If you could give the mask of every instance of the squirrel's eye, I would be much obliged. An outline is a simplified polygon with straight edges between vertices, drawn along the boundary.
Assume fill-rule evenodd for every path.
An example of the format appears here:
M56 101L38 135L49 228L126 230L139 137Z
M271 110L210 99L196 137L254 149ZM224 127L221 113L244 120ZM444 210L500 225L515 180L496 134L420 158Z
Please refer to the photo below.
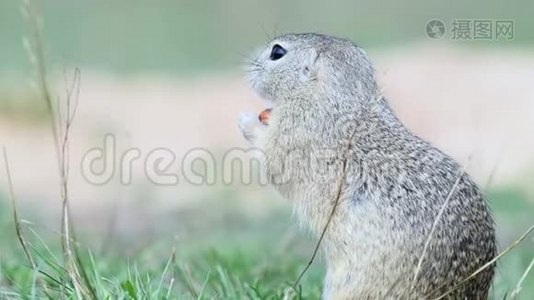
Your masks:
M277 44L275 44L272 49L271 51L270 58L272 60L277 60L283 57L287 52L284 48Z

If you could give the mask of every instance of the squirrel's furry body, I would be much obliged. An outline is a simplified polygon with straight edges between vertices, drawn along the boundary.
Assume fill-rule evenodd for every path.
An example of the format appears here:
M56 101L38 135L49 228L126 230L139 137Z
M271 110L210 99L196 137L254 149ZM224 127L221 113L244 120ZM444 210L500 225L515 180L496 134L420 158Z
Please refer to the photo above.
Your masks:
M481 192L470 178L454 160L415 135L402 125L379 92L374 79L373 67L362 50L349 41L316 34L291 34L276 38L269 44L282 46L287 53L275 60L269 57L270 48L257 56L250 72L252 87L274 104L268 126L244 117L240 125L246 137L264 151L267 173L278 190L294 204L297 215L315 234L320 235L330 216L340 185L341 192L336 209L322 243L327 269L324 285L324 299L425 299L437 297L446 292L493 258L496 254L494 224ZM450 294L450 298L485 299L495 270L492 266ZM417 267L435 220L443 206L445 210L436 224L418 272Z

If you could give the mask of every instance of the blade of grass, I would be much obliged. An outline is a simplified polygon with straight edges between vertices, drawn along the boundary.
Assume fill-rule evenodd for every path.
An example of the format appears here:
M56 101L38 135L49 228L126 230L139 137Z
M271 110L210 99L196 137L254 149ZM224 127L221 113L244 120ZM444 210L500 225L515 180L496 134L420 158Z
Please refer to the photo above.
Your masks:
M296 290L297 287L302 278L311 266L313 263L321 245L327 231L334 216L342 194L343 190L344 183L346 180L348 169L348 154L350 150L352 141L357 132L358 127L355 128L346 144L343 154L342 169L342 174L338 184L336 194L333 205L326 223L317 242L312 255L310 259L305 267L301 272L296 280L293 285L292 288Z
M417 282L417 279L422 266L422 264L428 250L428 248L433 237L434 232L444 212L447 207L449 202L461 179L463 178L464 174L463 169L460 174L449 191L446 198L439 211L433 223L430 231L425 242L423 249L418 261L412 281L410 285L410 290L414 289Z
M45 249L50 257L52 257L54 261L54 264L59 266L59 261L48 246L44 241L37 233L32 226L28 226L28 228L35 238L39 239L38 240Z
M199 294L197 298L197 300L202 300L204 296L205 291L208 285L209 279L210 281L211 271L208 271L207 275L203 284L202 289L201 289Z
M6 148L3 146L3 155L6 175L8 183L9 194L11 199L13 220L15 224L15 229L18 240L28 261L30 264L32 269L37 273L38 267L32 255L28 248L28 245L23 233L19 217L18 216L16 201L11 173L9 165L8 157ZM39 281L43 288L45 294L50 298L50 295L46 283L42 281Z
M512 292L510 294L510 298L515 299L519 294L520 293L522 284L525 280L529 272L530 272L534 265L534 257L533 257L525 271L516 285L516 286Z
M175 278L176 277L172 277L170 281L166 296L165 300L166 299L170 299L170 296L174 286Z
M158 287L155 292L156 297L159 297L160 291L161 289L167 273L169 269L172 262L173 262L175 255L175 249L173 248L171 255L168 260L166 264L162 273L160 281L158 285Z
M186 287L189 292L194 298L198 298L199 294L197 291L197 288L192 279L193 278L190 270L186 264L185 263L182 267L178 266L177 267L177 271L179 272L183 279Z
M450 289L440 296L434 299L437 300L442 299L473 278L500 259L503 256L509 252L523 241L534 229L534 224L528 228L520 238L515 241L510 245L503 251L496 256L496 257L489 261L477 270L454 286L454 287ZM438 290L444 286L440 286L435 290Z

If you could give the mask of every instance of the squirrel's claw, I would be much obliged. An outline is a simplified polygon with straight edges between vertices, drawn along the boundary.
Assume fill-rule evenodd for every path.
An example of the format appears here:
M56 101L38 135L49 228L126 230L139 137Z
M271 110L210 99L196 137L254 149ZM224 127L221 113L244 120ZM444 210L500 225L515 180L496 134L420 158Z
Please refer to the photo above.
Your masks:
M258 118L258 114L251 112L244 112L239 114L238 125L243 135L248 141L252 142L256 139L257 135L257 131L264 125L260 122Z

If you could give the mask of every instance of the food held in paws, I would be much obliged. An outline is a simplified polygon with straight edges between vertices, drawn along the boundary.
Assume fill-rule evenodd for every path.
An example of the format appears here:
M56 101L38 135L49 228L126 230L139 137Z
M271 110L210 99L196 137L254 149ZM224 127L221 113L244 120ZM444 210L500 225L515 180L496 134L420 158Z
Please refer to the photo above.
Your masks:
M271 110L273 110L269 108L264 110L259 114L259 121L265 125L268 125L269 119L271 114Z

